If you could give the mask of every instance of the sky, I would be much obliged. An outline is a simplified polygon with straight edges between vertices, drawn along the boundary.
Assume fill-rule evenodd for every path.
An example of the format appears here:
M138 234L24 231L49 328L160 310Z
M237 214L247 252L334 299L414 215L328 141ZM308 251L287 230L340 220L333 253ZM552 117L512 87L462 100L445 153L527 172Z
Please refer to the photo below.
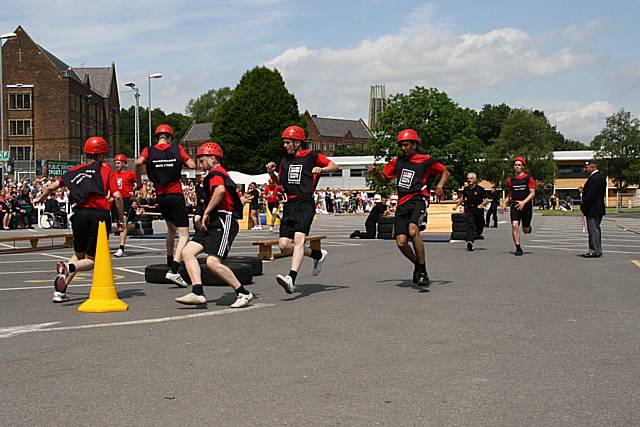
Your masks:
M296 96L301 113L307 110L319 116L367 120L369 85L385 84L387 94L406 93L415 86L434 87L446 92L459 106L481 109L483 105L504 103L517 108L541 109L566 137L588 143L604 128L606 117L623 108L637 116L640 111L640 34L639 28L640 2L630 0L594 1L451 0L447 1L365 0L344 1L242 0L229 1L119 0L83 2L76 0L24 0L4 3L0 11L0 33L11 32L20 24L34 40L71 66L108 66L115 61L122 107L133 105L133 95L123 83L134 81L140 89L142 105L148 105L147 75L160 72L164 77L152 81L152 106L184 113L187 102L208 90L226 86L235 87L244 72L261 64L281 71L288 90Z

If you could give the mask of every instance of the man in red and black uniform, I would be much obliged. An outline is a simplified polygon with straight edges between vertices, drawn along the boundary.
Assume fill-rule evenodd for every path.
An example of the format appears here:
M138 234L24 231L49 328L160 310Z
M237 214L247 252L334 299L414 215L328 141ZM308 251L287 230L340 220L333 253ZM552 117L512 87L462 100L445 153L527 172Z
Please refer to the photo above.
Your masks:
M74 213L71 219L74 242L74 255L67 261L61 261L57 263L57 271L58 275L54 281L54 287L53 302L57 303L69 300L66 289L77 271L87 271L93 269L97 240L99 222L105 222L108 234L111 228L111 217L108 197L112 197L117 210L118 226L118 231L122 232L124 228L124 219L122 198L112 170L107 164L103 163L105 154L108 150L106 140L100 137L89 137L85 143L84 151L92 161L72 168L62 177L48 186L36 202L41 203L47 198L49 194L66 185L69 190Z
M277 283L289 294L294 292L297 275L305 255L314 259L313 276L319 274L328 254L327 250L313 250L305 245L306 237L309 233L313 219L315 215L314 193L321 173L330 173L338 170L337 166L318 151L306 149L306 137L303 129L298 126L288 126L282 134L283 147L286 152L280 163L277 175L275 172L276 166L275 162L271 162L266 165L266 169L275 183L283 187L287 197L287 201L284 205L283 213L279 233L279 246L282 251L293 251L289 274L276 276Z
M278 194L280 187L274 183L273 179L270 178L267 185L264 188L264 196L271 216L270 231L272 231L275 224L275 220L279 215L279 205Z
M115 168L114 175L123 201L125 221L126 225L124 231L120 233L119 242L119 248L113 255L117 257L125 257L125 244L127 234L135 229L134 224L128 224L135 217L135 213L132 209L133 203L133 194L136 183L136 173L127 169L127 157L123 154L117 154L114 159Z
M510 216L512 227L512 234L514 243L516 248L515 255L521 257L524 253L521 247L519 228L521 222L523 233L528 234L532 231L531 224L533 213L533 200L535 196L535 191L536 185L533 177L523 171L527 161L522 157L516 157L514 160L514 176L507 178L507 196L505 202L505 208L510 205Z
M174 133L172 127L166 124L161 124L155 129L156 145L145 148L136 162L136 172L138 188L142 188L141 178L145 164L148 177L153 184L157 197L157 204L167 225L166 247L167 251L167 263L170 268L166 275L167 279L182 287L187 287L188 283L183 279L178 271L181 259L181 253L189 240L189 223L188 212L182 188L181 177L182 167L195 168L195 163L179 144L172 144L173 135ZM178 242L174 255L174 238L177 232Z
M371 171L383 182L387 182L395 177L398 197L395 219L395 229L396 243L402 254L414 264L413 282L419 285L428 287L430 282L426 269L426 260L424 244L420 236L420 224L426 221L427 202L430 193L428 186L429 178L433 176L441 176L435 191L439 198L444 197L443 188L449 176L446 167L430 156L416 153L416 145L421 139L415 130L407 129L400 132L397 138L397 142L403 152L403 156L393 158L384 168L381 174L373 164ZM407 244L410 238L413 244L413 249Z
M203 181L204 198L197 206L194 220L196 227L196 232L193 238L185 247L182 253L186 268L192 283L192 292L184 296L174 299L178 303L190 305L201 305L207 302L203 289L200 266L196 257L203 251L207 253L206 266L236 291L237 299L230 307L239 308L247 306L254 297L239 281L231 269L222 262L227 256L239 229L237 219L242 219L243 204L236 190L236 186L219 162L224 157L219 145L214 142L207 142L198 148L197 157L199 167L207 171Z

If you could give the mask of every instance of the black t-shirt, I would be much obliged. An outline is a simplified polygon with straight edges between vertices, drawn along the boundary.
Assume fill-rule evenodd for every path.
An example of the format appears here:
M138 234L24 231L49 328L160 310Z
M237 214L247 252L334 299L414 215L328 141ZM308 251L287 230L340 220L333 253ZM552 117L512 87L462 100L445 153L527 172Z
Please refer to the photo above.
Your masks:
M485 191L483 187L477 185L473 188L468 187L463 190L464 203L465 209L476 209L482 204L485 197Z
M497 190L496 192L486 192L486 198L490 199L491 205L492 206L498 206L499 204L500 198L500 194Z
M366 223L378 223L380 218L388 208L382 203L375 203L368 217L367 218Z
M253 210L258 210L259 206L259 192L257 189L253 189L248 192L252 197L251 201L250 202L250 208Z

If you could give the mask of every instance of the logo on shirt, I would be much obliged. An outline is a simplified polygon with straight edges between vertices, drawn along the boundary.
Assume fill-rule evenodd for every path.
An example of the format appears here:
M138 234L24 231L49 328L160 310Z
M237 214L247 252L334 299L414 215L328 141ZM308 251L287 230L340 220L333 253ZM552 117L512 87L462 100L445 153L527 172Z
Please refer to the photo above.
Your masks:
M121 189L123 188L122 183L123 185L123 181L122 178L118 178L116 179L118 188Z
M300 184L301 182L302 170L302 165L290 165L288 171L288 183L291 184Z
M408 189L410 189L415 173L415 171L408 169L402 169L401 173L398 179L398 187Z

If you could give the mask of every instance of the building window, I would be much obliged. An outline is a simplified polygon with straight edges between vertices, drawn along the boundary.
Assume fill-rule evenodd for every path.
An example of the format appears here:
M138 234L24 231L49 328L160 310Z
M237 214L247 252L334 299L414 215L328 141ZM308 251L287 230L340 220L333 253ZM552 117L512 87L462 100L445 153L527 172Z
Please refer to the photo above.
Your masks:
M30 110L32 104L31 93L8 93L9 101L9 110Z
M338 170L338 171L330 173L322 173L321 176L326 177L341 177L343 176L343 172L342 170Z
M558 178L583 178L587 176L583 169L584 166L580 164L576 165L558 165Z
M333 151L334 149L334 143L329 143L329 151Z
M32 120L9 120L10 134L12 136L32 136Z
M14 160L20 161L23 160L31 160L31 146L10 146L10 157Z
M350 176L353 177L361 177L365 176L365 169L350 169Z

